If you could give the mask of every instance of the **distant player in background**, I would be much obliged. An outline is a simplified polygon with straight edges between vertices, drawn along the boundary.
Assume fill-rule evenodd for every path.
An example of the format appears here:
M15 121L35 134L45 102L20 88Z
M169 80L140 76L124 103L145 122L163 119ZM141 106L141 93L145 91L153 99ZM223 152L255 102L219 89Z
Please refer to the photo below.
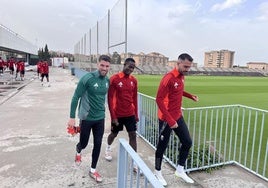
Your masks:
M49 66L47 61L43 61L41 64L40 70L41 76L41 84L43 87L43 81L44 77L46 77L47 83L48 85L46 86L50 87L49 78Z
M39 80L41 73L41 65L43 62L43 60L39 60L41 61L38 61L36 65L37 65L37 74Z
M20 61L19 65L18 66L20 74L20 78L22 82L24 80L25 70L25 62L24 61Z
M15 79L16 81L18 76L19 70L19 66L21 61L20 60L14 63L15 70L14 68L15 72Z
M8 61L8 65L10 72L11 75L15 74L14 73L15 60L14 57L11 57Z
M1 56L0 59L0 74L3 74L5 62L4 61Z

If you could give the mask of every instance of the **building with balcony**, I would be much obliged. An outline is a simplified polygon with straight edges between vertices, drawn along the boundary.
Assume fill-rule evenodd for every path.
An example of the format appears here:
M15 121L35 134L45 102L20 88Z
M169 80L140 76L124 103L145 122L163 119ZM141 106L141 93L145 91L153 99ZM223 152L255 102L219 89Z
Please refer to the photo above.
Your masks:
M136 63L137 66L142 66L146 65L155 66L155 65L162 66L168 66L168 62L169 58L161 54L156 52L152 52L148 54L142 52L138 54L130 53L124 54L126 53L122 53L121 56L122 62L125 58L126 57L130 57L134 59Z
M232 68L234 63L234 51L225 50L221 50L219 51L215 51L205 52L204 67L221 68Z

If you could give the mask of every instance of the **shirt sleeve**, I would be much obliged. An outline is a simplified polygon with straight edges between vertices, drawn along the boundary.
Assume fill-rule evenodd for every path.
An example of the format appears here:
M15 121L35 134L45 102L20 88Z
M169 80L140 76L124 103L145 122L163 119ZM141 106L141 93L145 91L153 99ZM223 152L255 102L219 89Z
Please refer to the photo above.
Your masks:
M115 114L116 97L116 90L115 81L114 83L115 78L113 75L110 79L110 85L108 91L108 103L110 114L112 120L117 118Z
M76 89L72 98L70 110L70 118L75 118L77 106L78 106L78 102L79 100L82 96L85 91L86 91L87 87L87 82L88 78L86 75L82 77L79 81Z
M135 109L135 115L136 121L139 121L138 112L138 93L137 95L138 89L137 90L138 86L138 83L136 79L135 80L135 87L133 93L133 102Z
M193 98L192 94L189 93L185 91L183 91L183 96L189 98L189 99L193 99Z

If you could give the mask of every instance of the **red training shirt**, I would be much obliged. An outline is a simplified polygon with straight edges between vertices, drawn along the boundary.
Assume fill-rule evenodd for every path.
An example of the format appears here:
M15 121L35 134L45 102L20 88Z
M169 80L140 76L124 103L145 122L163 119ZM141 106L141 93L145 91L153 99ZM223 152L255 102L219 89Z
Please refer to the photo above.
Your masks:
M180 74L176 68L174 68L174 69L165 75L162 79L159 86L156 98L156 102L158 106L158 118L162 120L167 122L169 126L173 126L176 122L182 115L182 109L181 111L182 101L182 96L184 96L193 99L192 95L184 91L184 75Z
M137 122L138 120L138 115L137 94L137 81L135 77L130 75L126 75L122 72L119 72L111 77L110 80L110 84L108 92L108 103L111 116L111 119L116 119L119 117L128 117L130 116L135 115Z
M47 62L45 60L41 65L40 72L43 74L48 74L49 72L49 67Z
M25 69L25 63L23 61L19 61L21 62L18 62L17 67L18 70L20 71L24 71Z

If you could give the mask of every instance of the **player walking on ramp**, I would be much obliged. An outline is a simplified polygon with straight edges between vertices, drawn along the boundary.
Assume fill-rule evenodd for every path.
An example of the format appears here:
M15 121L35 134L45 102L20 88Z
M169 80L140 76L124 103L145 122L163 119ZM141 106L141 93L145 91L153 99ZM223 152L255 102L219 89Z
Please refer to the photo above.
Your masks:
M192 145L192 141L186 124L183 118L181 107L182 107L182 95L195 101L198 101L198 97L184 91L184 76L189 70L192 64L193 59L189 54L184 53L179 56L175 68L164 76L161 81L158 90L156 98L156 102L159 108L158 112L159 124L159 138L155 155L155 174L159 181L166 187L167 183L163 177L161 171L161 167L163 156L168 144L170 136L171 131L173 130L180 140L181 146L179 150L179 156L178 165L175 172L176 176L181 178L188 183L195 183L191 178L187 176L184 170L185 163L188 156L189 151Z

